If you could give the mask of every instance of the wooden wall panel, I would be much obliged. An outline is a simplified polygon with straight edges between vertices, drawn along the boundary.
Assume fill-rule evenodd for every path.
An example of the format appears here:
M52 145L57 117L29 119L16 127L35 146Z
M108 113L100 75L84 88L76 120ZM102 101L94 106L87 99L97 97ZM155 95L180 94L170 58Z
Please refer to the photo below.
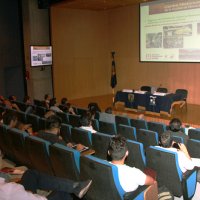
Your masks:
M139 62L139 6L133 6L123 7L106 11L95 12L94 11L52 8L51 13L52 17L52 40L54 51L54 83L55 95L59 98L66 96L72 99L107 94L111 94L110 81L110 67L111 63L110 52L114 50L116 53L116 58L117 76L118 82L116 90L127 88L139 89L141 85L147 85L167 87L170 92L174 92L176 88L185 88L189 90L188 102L194 104L200 104L200 94L197 89L200 85L199 77L200 71L200 65L197 63L155 63Z

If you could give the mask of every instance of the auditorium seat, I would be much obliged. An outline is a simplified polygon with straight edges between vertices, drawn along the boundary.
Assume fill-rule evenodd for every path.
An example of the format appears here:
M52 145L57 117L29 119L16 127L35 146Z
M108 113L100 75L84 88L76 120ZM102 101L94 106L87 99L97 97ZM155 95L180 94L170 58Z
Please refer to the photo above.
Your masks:
M54 175L49 156L49 150L50 142L34 136L30 136L25 138L25 145L27 152L28 152L31 163L31 168L35 169L44 173L46 173L50 175Z
M82 115L87 113L88 111L88 109L84 108L76 107L76 112L77 114L82 116Z
M116 124L107 122L99 121L99 132L108 134L113 135L115 135L117 131L116 130Z
M129 166L138 168L143 171L146 167L146 159L145 155L144 148L143 144L135 141L129 140L127 140L128 150L129 150L129 154L125 162L125 164L129 165Z
M45 130L47 127L47 119L45 118L40 117L39 120L39 130Z
M68 147L61 144L55 144L49 146L49 150L50 158L55 175L55 176L63 178L65 178L78 181L80 177L80 152L71 148Z
M69 124L74 127L80 127L80 117L82 116L78 115L68 114Z
M189 139L187 143L187 148L189 153L192 158L200 158L200 140L190 139Z
M157 132L143 129L139 129L137 132L137 141L142 143L144 145L145 151L147 147L152 146L157 146L159 143L158 133Z
M93 129L97 131L99 131L99 121L96 119L92 119L91 121Z
M120 124L126 125L130 126L130 118L129 118L125 116L116 115L115 118L115 122L117 126Z
M11 149L14 156L14 158L17 163L18 164L23 165L29 167L30 165L30 161L28 153L25 147L25 138L29 136L29 134L27 132L19 130L14 128L11 128L7 130L7 136L9 140L9 148Z
M128 139L133 140L137 141L135 140L137 140L136 132L136 128L134 127L121 124L119 126L118 124L117 133L118 134L119 134L123 136Z
M9 145L8 140L6 136L7 132L7 129L10 128L6 125L2 124L0 124L0 148L4 154L4 155L9 156L11 154L12 156L12 152L10 152L10 148L8 148Z
M149 130L157 132L159 136L160 137L163 132L166 131L166 125L164 123L156 122L149 121L147 122L148 130Z
M102 159L107 160L108 156L108 148L110 141L110 140L112 136L107 134L100 133L96 132L98 133L92 134L92 149L96 150L95 151L95 155L94 156Z
M192 170L188 170L184 175L177 164L178 162L178 156L176 152L172 152L162 148L156 147L150 146L152 147L147 148L146 155L147 163L147 167L148 167L156 171L157 177L158 185L164 185L171 191L173 195L177 197L181 197L183 194L183 199L192 199L193 196L195 192L196 186L197 177L197 173L196 169Z
M32 114L28 114L27 116L26 114L26 117L27 121L26 119L27 123L28 123L32 124L33 132L37 132L38 131L40 127L39 126L39 119L40 117L36 115Z
M56 114L62 119L62 123L69 124L69 121L68 114L64 112L57 112Z
M188 131L188 135L190 139L200 140L200 129L189 129Z
M136 128L136 130L139 129L147 129L147 121L142 119L132 119L130 120L131 126L132 126Z
M78 144L79 143L85 145L87 147L91 148L92 146L92 133L89 131L79 128L75 127L76 128L72 128L71 131L71 137L72 141Z
M45 107L41 106L35 106L35 114L41 117L45 117L44 116L47 111L47 109Z
M125 200L132 199L138 200L141 199L145 199L144 195L145 191L149 186L144 186L140 187L135 191L128 194L126 194L122 187L121 187L118 176L118 171L116 166L104 160L96 158L92 156L81 156L80 166L80 170L81 174L80 175L82 180L92 179L92 184L85 197L86 199L91 200L95 198L95 200L120 200L127 199ZM156 199L157 195L157 191L155 191L154 194L155 196L151 199ZM153 193L151 190L150 193ZM142 189L141 191L139 190ZM127 195L126 197L124 196Z
M62 123L61 126L60 130L60 134L64 141L67 143L72 141L71 135L71 131L72 127L71 125Z

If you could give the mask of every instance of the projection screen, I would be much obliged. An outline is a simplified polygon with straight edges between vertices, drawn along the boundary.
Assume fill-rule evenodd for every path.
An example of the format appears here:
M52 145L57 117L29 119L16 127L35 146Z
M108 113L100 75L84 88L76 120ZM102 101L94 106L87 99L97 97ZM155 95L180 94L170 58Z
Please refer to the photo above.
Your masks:
M200 0L159 0L154 2L144 3L140 3L140 61L165 62L200 62Z

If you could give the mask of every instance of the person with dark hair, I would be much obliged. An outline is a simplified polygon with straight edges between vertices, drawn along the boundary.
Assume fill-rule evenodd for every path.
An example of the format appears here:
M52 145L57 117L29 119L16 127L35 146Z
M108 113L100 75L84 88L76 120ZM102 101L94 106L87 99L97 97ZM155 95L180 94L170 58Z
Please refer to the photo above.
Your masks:
M101 121L111 123L115 123L115 115L112 114L112 107L107 107L105 110L105 112L100 112L99 115L99 121Z
M76 195L79 198L81 198L86 194L92 183L92 180L83 181L77 182L67 179L57 177L48 175L35 170L27 170L23 175L20 184L12 182L6 182L4 178L3 178L0 173L0 199L9 200L73 200L72 193ZM37 194L37 189L52 191L47 197L43 196Z
M60 130L62 121L61 118L56 115L53 115L48 118L47 119L47 126L46 130L40 130L36 136L43 139L48 141L52 144L57 143L65 145L69 147L72 147L74 145L71 141L65 142L60 135ZM85 147L81 144L77 144L76 147L77 150L81 150Z
M49 106L51 111L58 112L64 112L57 106L57 102L56 98L52 98L50 101Z
M157 182L151 177L142 172L141 170L134 167L131 167L124 164L125 160L129 153L128 148L127 142L125 138L119 135L118 135L111 138L110 143L108 149L108 153L112 159L111 163L117 166L118 170L118 174L120 183L125 192L135 191L139 186L140 185L151 185Z
M187 144L188 136L184 133L183 133L181 129L182 123L180 120L181 119L175 118L174 118L170 121L169 126L169 130L171 131L171 135L173 136L182 137L184 141L184 144Z
M161 145L163 148L167 148L170 151L177 152L178 156L178 160L181 171L184 173L188 170L190 170L194 168L194 166L196 166L200 167L200 159L195 158L191 158L185 145L181 143L178 143L174 142L171 133L172 132L168 130L163 133L162 132L161 139Z
M33 108L33 103L31 102L31 98L27 95L25 96L24 97L23 101L27 106L25 112L27 114L31 114L32 113L34 109Z
M11 110L7 110L3 115L3 124L4 124L10 127L11 128L16 128L18 121L18 117L17 113Z
M88 112L82 115L80 119L80 124L82 125L79 127L85 130L90 131L92 133L96 133L97 131L93 129L92 124L91 118L91 114L88 110Z
M44 107L48 109L50 108L50 104L49 106L50 103L50 100L51 98L49 94L45 94L44 97Z

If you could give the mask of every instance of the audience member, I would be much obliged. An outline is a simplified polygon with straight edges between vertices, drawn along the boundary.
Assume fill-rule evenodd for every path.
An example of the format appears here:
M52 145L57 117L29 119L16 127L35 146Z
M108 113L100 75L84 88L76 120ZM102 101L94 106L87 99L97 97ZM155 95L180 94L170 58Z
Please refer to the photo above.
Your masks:
M91 113L92 115L92 119L95 119L96 118L96 114L101 112L101 110L97 103L94 103L92 102L88 104L88 109Z
M125 160L128 155L128 148L127 143L125 138L118 135L119 136L112 137L109 145L108 152L112 160L111 163L117 166L118 170L118 174L120 183L125 192L135 191L138 187L138 186L147 185L151 185L157 182L151 177L142 172L141 170L134 167L131 167L124 164Z
M96 133L97 131L93 129L92 124L91 118L91 114L88 110L88 112L82 115L80 119L80 121L81 127L79 127L85 130L90 131L92 133Z
M68 179L60 178L41 173L35 170L27 170L23 175L22 177L21 184L10 182L7 183L4 178L0 178L0 199L5 200L73 200L72 193L76 195L78 198L82 198L85 195L89 188L92 182L92 180L77 182ZM52 191L47 197L43 196L37 194L37 189Z
M57 102L56 98L52 98L50 101L49 105L49 109L52 111L57 112L64 112L57 106Z
M178 157L178 163L181 170L184 174L187 170L192 170L195 166L200 167L200 159L196 158L191 158L185 145L181 143L176 143L174 142L170 131L165 131L161 136L161 145L163 146L159 148L165 148L170 151L175 152L177 153ZM200 191L200 185L198 182L196 191ZM196 200L197 196L196 192L195 195L196 197L193 197L194 200L195 198Z
M61 118L56 115L53 115L48 118L47 119L47 128L46 130L42 130L38 132L37 137L41 138L48 141L52 144L57 143L65 145L69 147L75 146L74 145L71 141L65 142L60 135L61 122L62 122ZM84 147L82 144L77 144L76 147L77 150L81 150L85 148Z
M50 108L49 103L50 105L50 100L51 98L49 94L45 94L44 99L44 106L47 110L48 109Z
M11 128L16 128L18 121L18 117L17 113L11 110L8 110L4 113L3 118L3 124L4 124L10 127Z
M115 115L112 114L112 107L109 107L105 109L105 112L100 112L99 115L99 121L101 121L111 123L115 123Z
M31 98L29 96L25 96L23 100L23 101L27 106L27 107L25 111L26 114L31 114L33 111L33 103L31 102Z
M172 136L175 136L182 137L184 141L184 144L187 144L188 136L184 133L182 132L181 128L182 124L180 120L181 119L175 118L174 118L170 121L169 126L169 128Z

